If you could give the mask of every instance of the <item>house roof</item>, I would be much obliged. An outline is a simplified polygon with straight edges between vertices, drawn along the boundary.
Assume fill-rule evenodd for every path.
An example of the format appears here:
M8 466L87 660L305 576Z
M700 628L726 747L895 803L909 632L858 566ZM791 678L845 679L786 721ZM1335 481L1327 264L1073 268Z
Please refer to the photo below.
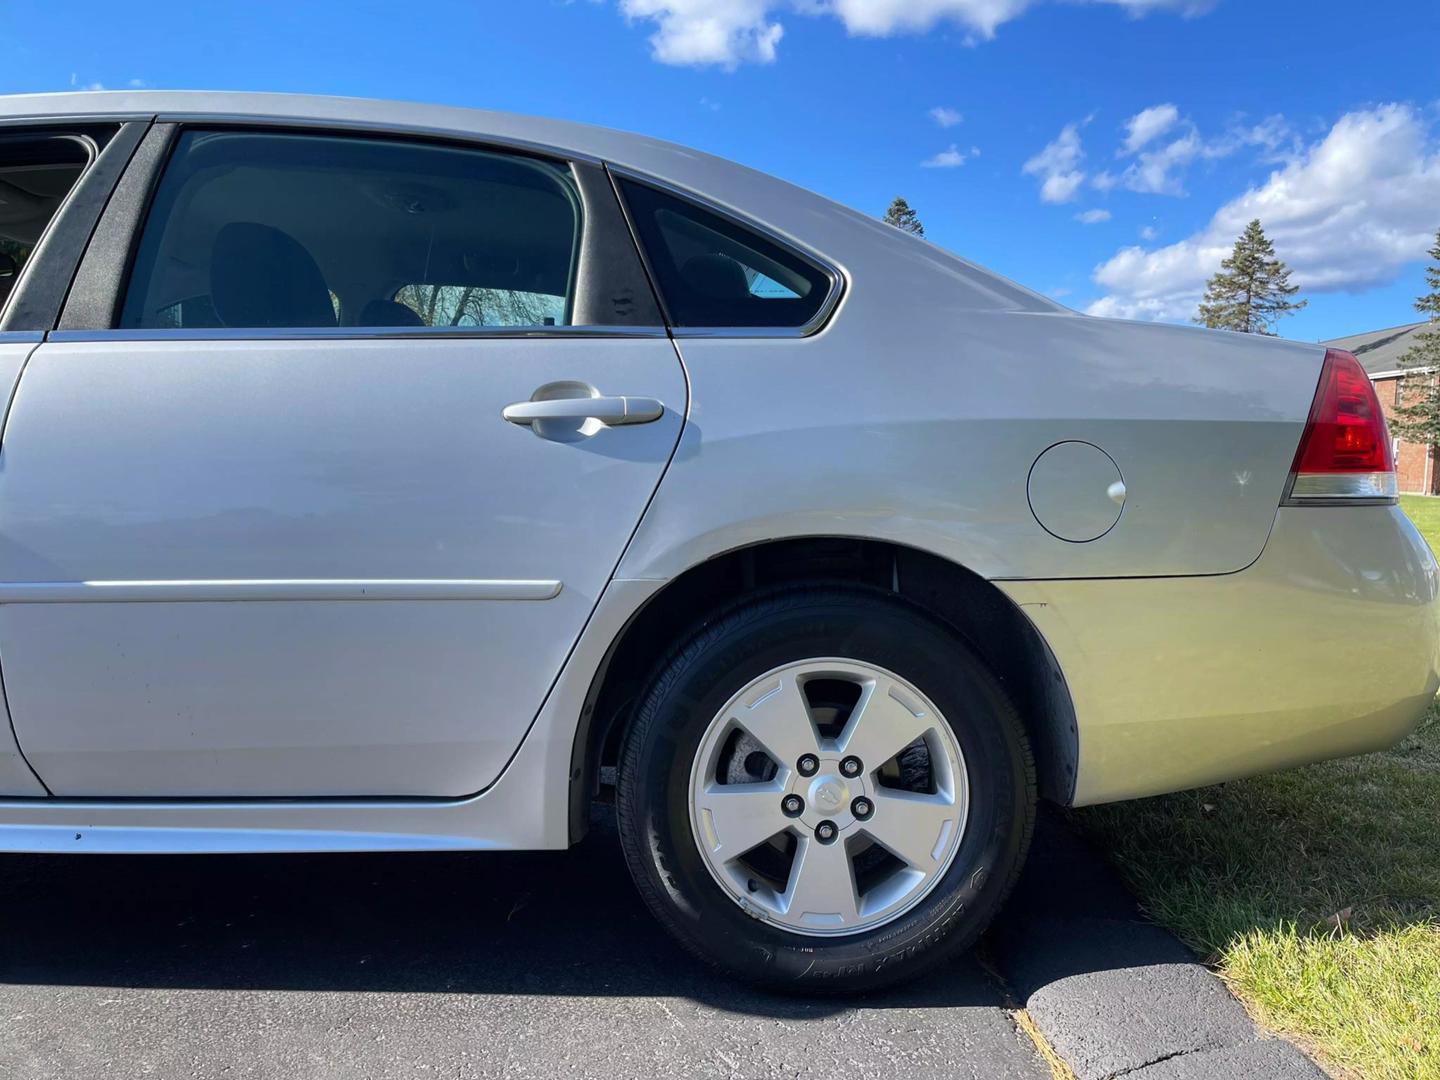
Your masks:
M1369 375L1395 372L1402 367L1400 360L1407 350L1414 345L1417 332L1432 324L1426 322L1419 322L1322 342L1321 344L1350 352L1355 355Z

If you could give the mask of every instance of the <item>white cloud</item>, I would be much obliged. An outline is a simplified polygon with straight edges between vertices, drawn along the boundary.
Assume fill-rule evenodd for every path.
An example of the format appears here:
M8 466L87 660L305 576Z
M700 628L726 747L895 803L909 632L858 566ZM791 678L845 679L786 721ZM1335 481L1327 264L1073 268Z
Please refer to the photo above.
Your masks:
M1175 106L1166 104L1145 109L1127 121L1125 141L1116 155L1134 157L1119 176L1103 172L1092 181L1096 187L1106 191L1119 185L1137 193L1182 196L1186 193L1183 180L1185 172L1195 161L1225 158L1245 148L1260 147L1271 160L1287 160L1280 148L1295 138L1283 116L1274 115L1252 125L1234 124L1220 136L1212 139L1204 138L1193 122L1181 119ZM1182 131L1168 141L1157 141L1178 127Z
M1139 232L1141 239L1148 241L1153 241L1159 236L1158 229L1150 225L1146 225L1141 228Z
M1122 7L1133 17L1141 17L1154 11L1173 11L1187 18L1206 14L1215 7L1219 0L1099 0L1103 2Z
M955 144L951 144L949 148L922 162L920 167L929 168L952 168L964 165L967 157Z
M1179 111L1175 105L1167 103L1145 109L1131 117L1126 124L1126 137L1122 153L1132 154L1173 127L1179 118Z
M1071 200L1085 179L1085 174L1078 167L1084 155L1079 134L1079 125L1072 123L1063 128L1060 135L1024 164L1021 172L1041 178L1041 200L1050 203L1063 203Z
M1094 208L1076 214L1074 219L1081 223L1088 225L1101 223L1111 220L1112 214L1108 209Z
M1175 174L1207 151L1197 131L1193 130L1157 148L1142 153L1124 172L1122 182L1127 189L1140 193L1175 195L1184 195L1183 183Z
M1257 147L1273 153L1280 153L1283 147L1290 147L1290 152L1281 157L1293 157L1303 148L1296 134L1282 115L1274 114L1252 125L1236 124L1221 141L1221 147Z
M1260 218L1279 255L1294 269L1293 282L1308 292L1359 290L1392 281L1406 263L1421 258L1434 235L1436 207L1440 205L1440 145L1423 115L1408 106L1391 104L1344 114L1321 140L1306 148L1256 186L1222 206L1204 229L1181 241L1153 250L1127 246L1095 269L1093 277L1108 293L1089 307L1090 313L1154 319L1188 319L1194 312L1205 285L1250 219Z
M943 23L960 27L971 40L989 40L1001 25L1019 16L1042 0L619 0L620 10L629 18L653 21L658 26L650 39L655 60L676 65L718 65L731 69L744 62L773 63L785 29L778 16L786 12L839 18L851 35L880 37L928 31ZM1186 16L1200 14L1214 5L1212 0L1077 0L1084 3L1120 6L1136 18L1155 11L1170 11Z
M776 49L784 33L783 25L768 19L769 11L776 6L771 0L621 0L621 9L630 19L650 19L659 25L650 39L655 60L672 65L696 65L717 64L731 69L743 62L772 63L776 57Z
M811 6L815 10L835 15L843 21L849 34L865 36L888 36L898 33L928 31L941 22L951 22L984 39L992 38L998 26L1018 16L1031 6L1032 0L821 0Z
M943 128L951 128L963 122L963 115L956 109L946 106L937 106L928 111L930 118L938 125Z

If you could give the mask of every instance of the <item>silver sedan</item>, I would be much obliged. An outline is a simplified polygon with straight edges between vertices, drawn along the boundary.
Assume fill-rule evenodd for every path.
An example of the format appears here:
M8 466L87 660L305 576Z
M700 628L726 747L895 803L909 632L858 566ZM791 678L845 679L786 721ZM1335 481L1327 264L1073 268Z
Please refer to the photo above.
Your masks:
M1387 746L1410 729L1437 692L1437 563L1396 504L1391 444L1371 385L1352 356L1310 344L1084 317L879 221L748 169L661 141L573 124L448 108L265 95L125 93L0 98L0 388L7 403L0 454L0 851L148 853L563 848L582 835L591 799L613 788L627 860L643 899L690 950L745 978L790 987L865 987L912 976L974 940L1002 904L1024 860L1038 798L1072 806L1132 798Z

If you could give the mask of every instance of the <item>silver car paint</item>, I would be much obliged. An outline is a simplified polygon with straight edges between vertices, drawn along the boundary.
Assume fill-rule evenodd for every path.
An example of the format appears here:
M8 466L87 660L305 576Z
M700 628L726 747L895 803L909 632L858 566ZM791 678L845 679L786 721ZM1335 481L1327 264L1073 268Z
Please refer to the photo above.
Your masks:
M1217 577L1001 583L1001 587L1032 618L1058 659L1082 724L1076 805L1149 795L1384 748L1405 735L1436 697L1440 576L1428 545L1398 506L1290 507L1281 510L1263 555L1245 572Z
M0 724L0 796L43 796L47 793L21 755L7 715ZM38 333L0 333L0 400L8 402L25 361L44 336ZM0 553L9 546L3 530L0 530ZM0 701L0 712L5 708Z
M0 488L6 542L0 552L0 596L27 602L0 603L0 650L12 723L30 763L56 796L464 795L488 786L514 751L600 594L674 450L686 405L686 383L672 344L662 338L567 340L445 339L441 340L49 342L31 356L6 422ZM552 441L501 418L505 407L562 378L587 381L605 392L653 395L669 407L655 422L600 430L575 442Z
M522 744L497 781L482 794L460 800L341 800L185 801L18 799L0 802L0 851L139 853L485 849L558 849L570 845L569 794L575 731L593 675L628 619L664 586L661 582L612 580Z
M1383 748L1414 723L1436 688L1437 568L1425 544L1394 507L1282 508L1263 560L1239 574L1208 578L1010 583L1003 586L1059 645L1067 680L1081 680L1075 696L1083 709L1081 795L1084 802L1103 801L1337 755ZM609 586L523 745L497 782L479 797L451 802L355 801L182 802L17 800L0 803L0 850L76 852L419 850L442 848L560 848L570 844L567 804L576 720L604 653L630 616L664 586L658 581L614 580ZM1127 740L1139 734L1139 752L1127 752ZM1120 603L1119 618L1110 619L1112 594ZM1364 603L1359 615L1351 603L1358 589ZM1091 661L1101 664L1093 679L1084 673Z
M799 341L686 340L679 343L692 383L692 412L673 465L620 568L623 576L668 578L717 553L775 537L836 534L879 538L925 549L992 579L1190 575L1232 572L1255 561L1269 533L1314 391L1324 350L1314 346L1264 342L1173 327L1118 324L1073 315L935 310L922 326L887 320L871 291L884 292L884 277L853 269L854 286L829 330ZM1046 532L1029 509L1026 479L1032 464L1048 447L1070 439L1100 446L1118 465L1128 492L1122 520L1099 540L1076 545Z
M1192 609L1225 619L1237 606L1314 593L1333 606L1299 604L1295 621L1282 611L1266 624L1272 633L1302 635L1319 610L1334 615L1356 587L1350 549L1358 544L1396 553L1394 511L1356 508L1307 519L1304 539L1279 526L1302 511L1275 511L1324 352L1312 346L1084 318L871 219L751 170L654 140L549 121L393 104L244 95L125 94L11 99L3 105L15 116L80 113L287 119L338 127L388 128L553 147L604 160L694 191L828 257L848 279L844 301L824 332L802 340L685 335L680 343L693 383L692 411L673 465L534 726L500 779L480 797L449 803L238 804L193 806L11 802L0 808L0 843L17 849L222 850L346 846L562 846L572 741L584 693L615 632L662 583L712 554L778 536L843 534L887 539L936 552L991 579L1031 580L1039 598L1016 595L1043 633L1055 635L1068 680L1083 682L1090 653L1077 624L1109 617L1107 576L1147 576L1156 580L1124 583L1132 595L1165 598L1183 581L1187 611L1151 611L1148 631L1182 657ZM1366 612L1410 627L1396 638L1405 685L1367 684L1370 703L1388 696L1389 706L1338 719L1302 677L1285 683L1291 723L1284 755L1264 752L1274 741L1265 725L1228 725L1225 746L1204 742L1207 721L1227 718L1202 694L1181 727L1189 740L1165 761L1105 752L1117 662L1076 696L1082 752L1081 793L1088 800L1250 771L1248 761L1296 760L1383 745L1420 707L1412 673L1435 671L1434 564L1422 542L1410 559L1366 569L1387 581ZM1120 522L1099 541L1070 544L1041 529L1026 504L1026 473L1042 450L1066 439L1092 442L1115 459L1129 492ZM1206 671L1243 670L1258 641L1212 635ZM1123 700L1130 705L1169 693L1170 672L1137 664ZM1121 627L1104 626L1099 640L1124 639ZM1070 638L1053 627L1055 619L1073 619Z

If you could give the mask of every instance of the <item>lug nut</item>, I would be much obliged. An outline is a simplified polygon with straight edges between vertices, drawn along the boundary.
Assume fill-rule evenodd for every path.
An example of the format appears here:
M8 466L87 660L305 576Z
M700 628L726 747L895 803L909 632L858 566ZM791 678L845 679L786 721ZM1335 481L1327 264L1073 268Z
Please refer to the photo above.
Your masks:
M833 822L823 821L816 827L815 834L818 840L823 843L830 843L834 841L839 832Z
M804 804L803 800L800 796L793 794L788 794L782 798L782 810L787 816L794 817L799 816L804 811Z
M852 813L855 818L862 820L869 818L873 812L873 805L869 799L864 797L858 797L852 801L851 808Z
M819 765L818 758L812 754L805 754L799 758L797 765L797 769L802 776L808 777L813 775L818 771Z
M856 777L860 775L863 770L862 762L857 757L851 756L842 760L840 764L840 769L843 775L847 777Z

